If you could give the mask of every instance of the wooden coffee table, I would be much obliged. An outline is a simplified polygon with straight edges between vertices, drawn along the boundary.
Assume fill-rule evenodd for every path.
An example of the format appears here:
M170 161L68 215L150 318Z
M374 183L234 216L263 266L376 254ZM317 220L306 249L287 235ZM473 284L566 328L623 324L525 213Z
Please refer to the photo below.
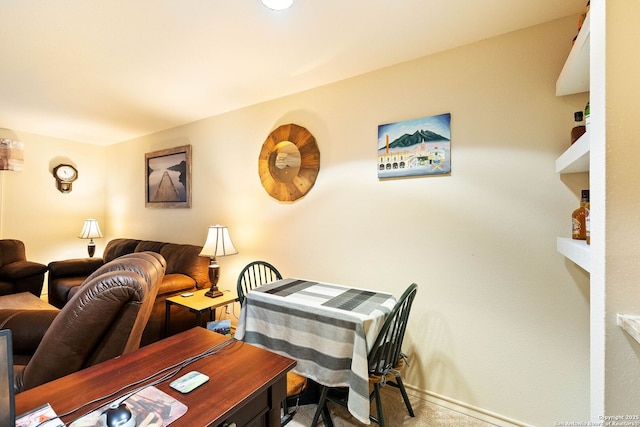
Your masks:
M0 297L0 309L14 309L37 310L58 310L57 308L49 304L40 298L29 292L16 293L18 294L5 295Z

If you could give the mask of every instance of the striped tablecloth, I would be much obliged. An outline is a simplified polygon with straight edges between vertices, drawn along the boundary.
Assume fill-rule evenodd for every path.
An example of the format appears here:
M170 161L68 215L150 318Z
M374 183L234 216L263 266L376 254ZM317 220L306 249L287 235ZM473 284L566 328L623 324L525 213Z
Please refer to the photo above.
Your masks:
M369 387L367 358L369 345L373 343L387 315L397 301L392 295L338 285L298 279L284 279L254 289L247 294L234 337L296 360L297 364L294 371L326 386L349 386L348 409L361 422L369 424Z

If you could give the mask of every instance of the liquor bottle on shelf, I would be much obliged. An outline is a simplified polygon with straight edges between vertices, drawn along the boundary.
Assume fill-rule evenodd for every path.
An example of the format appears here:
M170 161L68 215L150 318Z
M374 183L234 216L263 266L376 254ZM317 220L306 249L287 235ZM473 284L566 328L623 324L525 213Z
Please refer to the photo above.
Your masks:
M590 246L590 203L589 200L586 204L585 209L586 209L585 216L585 236L586 244Z
M581 195L581 200L579 208L573 211L572 216L572 238L578 240L586 240L586 215L587 211L586 207L589 202L589 190L582 190Z
M571 145L576 141L586 132L586 128L583 122L583 111L576 111L574 115L575 126L571 129Z
M585 126L586 130L588 130L590 125L590 104L588 101L585 108L584 116L585 120Z

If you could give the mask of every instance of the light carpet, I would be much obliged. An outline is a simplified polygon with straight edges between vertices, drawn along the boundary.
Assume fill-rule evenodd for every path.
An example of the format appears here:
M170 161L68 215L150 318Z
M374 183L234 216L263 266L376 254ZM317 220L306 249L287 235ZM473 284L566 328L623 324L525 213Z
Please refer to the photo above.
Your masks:
M382 394L383 408L387 427L396 427L400 426L413 427L453 426L460 427L488 427L494 425L460 413L455 411L410 395L410 401L415 414L415 418L410 417L398 390L392 387L382 387ZM365 426L350 415L347 409L329 401L331 416L335 427ZM316 408L315 404L300 406L292 421L288 422L287 427L310 427ZM318 427L324 427L325 424L321 416ZM372 403L371 412L375 415L375 405ZM378 425L374 423L370 424L374 427Z

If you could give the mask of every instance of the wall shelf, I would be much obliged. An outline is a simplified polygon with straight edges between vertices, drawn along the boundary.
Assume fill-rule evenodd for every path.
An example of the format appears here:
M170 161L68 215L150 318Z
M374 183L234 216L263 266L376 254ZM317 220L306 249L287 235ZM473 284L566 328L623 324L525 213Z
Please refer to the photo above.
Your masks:
M560 96L588 92L590 88L590 14L588 13L578 34L556 83L556 95ZM556 170L558 174L589 172L590 168L590 159L591 137L587 131L556 160ZM562 237L557 237L557 251L589 273L591 269L591 248L585 241Z
M617 325L619 326L632 337L638 342L640 343L640 316L634 315L629 315L617 314Z
M557 237L557 251L573 262L578 265L586 271L590 273L591 263L591 247L583 240L575 240L571 238L561 237Z
M585 20L556 83L556 95L559 96L586 92L590 91L590 14L587 14Z
M589 133L585 133L560 156L556 161L556 173L565 173L588 172L590 167L590 137Z

